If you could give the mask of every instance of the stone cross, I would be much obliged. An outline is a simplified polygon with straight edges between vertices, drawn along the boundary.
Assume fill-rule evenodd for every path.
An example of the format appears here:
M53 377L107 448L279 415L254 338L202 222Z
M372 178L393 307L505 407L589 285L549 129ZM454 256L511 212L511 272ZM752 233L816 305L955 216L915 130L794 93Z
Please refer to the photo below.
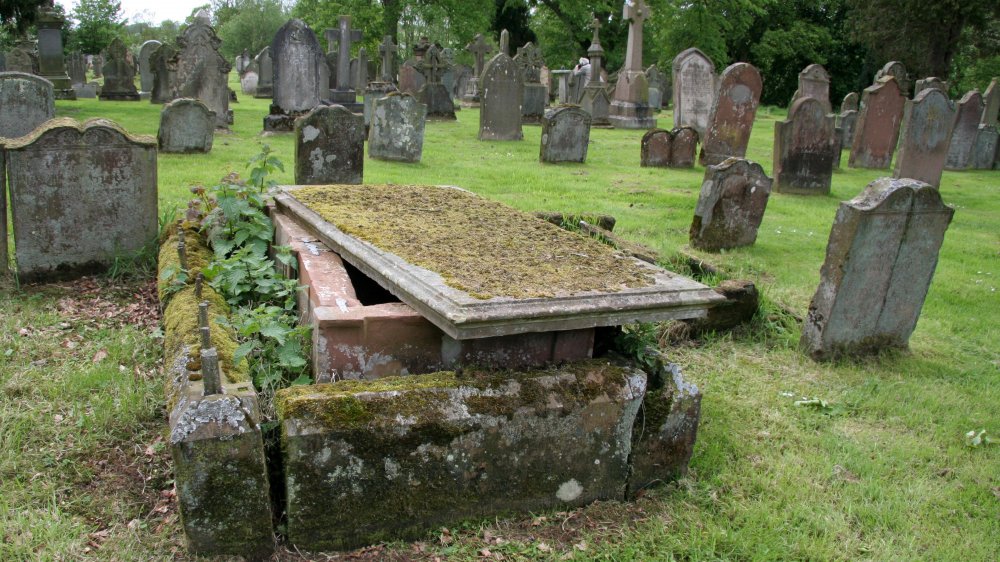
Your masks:
M475 58L475 74L477 77L481 75L485 61L485 56L491 52L492 48L485 40L482 34L477 34L473 42L471 42L466 46L466 50L473 54Z
M595 45L600 45L599 36L599 30L602 26L600 21L596 16L592 22L590 27L593 29L592 44Z
M623 14L624 19L630 20L629 29L626 58L624 68L628 70L637 71L642 71L642 63L643 23L649 14L649 9L643 0L626 0L624 5Z
M393 82L393 72L394 58L397 53L398 46L394 43L391 35L385 35L383 42L379 47L379 53L382 59L381 81L386 82Z
M596 84L603 82L602 71L602 67L603 49L600 44L599 35L599 29L603 26L596 16L592 22L591 26L593 30L592 44L588 49L588 55L591 65L591 81Z
M336 41L339 47L338 52L337 75L336 85L338 90L346 90L350 89L350 48L352 43L361 40L363 36L360 30L351 29L351 16L347 15L342 15L339 19L339 25L338 29L330 29L326 30L325 35L329 45Z
M504 54L509 56L509 32L505 29L501 32L500 41L500 53Z
M448 66L445 62L441 60L441 52L437 47L432 45L428 50L424 58L418 62L415 66L426 77L427 83L436 83L440 82L441 74L446 70Z

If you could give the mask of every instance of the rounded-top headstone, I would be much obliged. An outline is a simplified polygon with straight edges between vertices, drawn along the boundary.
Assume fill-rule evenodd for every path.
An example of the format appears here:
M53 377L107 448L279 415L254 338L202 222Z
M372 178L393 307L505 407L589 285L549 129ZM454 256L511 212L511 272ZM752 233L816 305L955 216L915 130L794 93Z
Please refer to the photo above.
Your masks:
M54 93L53 84L48 80L35 75L19 72L0 72L0 137L17 138L27 134L46 121L53 118L55 114Z
M718 94L713 105L709 121L709 127L704 139L699 161L704 165L718 164L730 157L741 158L745 156L762 88L762 79L758 71L753 65L746 63L734 63L725 69L720 77Z
M183 98L172 101L165 105L161 112L159 131L157 136L159 151L167 153L190 153L199 152L206 153L211 150L214 138L215 120L216 116L206 105L197 99Z
M284 112L297 112L308 111L317 106L329 89L329 69L326 63L326 57L313 30L301 19L291 19L280 28L273 39L270 51L273 67L273 103Z
M672 66L672 81L675 127L691 126L702 136L705 134L715 95L715 66L709 57L697 48L689 48L675 56Z

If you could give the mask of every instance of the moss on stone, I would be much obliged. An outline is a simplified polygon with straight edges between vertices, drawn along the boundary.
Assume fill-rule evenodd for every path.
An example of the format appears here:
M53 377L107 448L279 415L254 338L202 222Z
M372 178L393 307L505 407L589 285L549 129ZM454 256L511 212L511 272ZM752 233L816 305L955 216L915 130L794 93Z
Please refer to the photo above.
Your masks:
M189 286L174 294L165 308L163 317L165 358L166 364L170 365L178 353L182 352L185 346L189 348L192 357L198 357L200 350L200 336L198 324L198 312L199 300L195 296L194 286ZM231 383L245 382L249 380L245 363L234 366L233 357L237 347L235 336L230 328L220 325L216 320L218 316L226 316L230 310L222 297L209 287L204 286L201 300L209 303L208 315L213 346L218 350L220 361L227 380Z
M329 185L304 188L290 192L293 196L342 231L399 256L408 262L439 274L447 284L476 298L510 297L519 299L572 294L591 291L614 292L627 287L643 287L653 283L652 277L629 257L597 241L564 230L543 220L461 190L429 186L399 185Z
M158 256L158 295L162 306L171 299L170 288L173 277L164 280L161 273L166 269L171 267L179 271L180 263L177 247L179 238L177 234L179 228L175 225L169 226L167 232L162 240ZM195 275L206 267L213 260L213 253L202 240L201 235L193 225L187 223L184 227L185 235L185 245L189 275L188 283L193 284Z

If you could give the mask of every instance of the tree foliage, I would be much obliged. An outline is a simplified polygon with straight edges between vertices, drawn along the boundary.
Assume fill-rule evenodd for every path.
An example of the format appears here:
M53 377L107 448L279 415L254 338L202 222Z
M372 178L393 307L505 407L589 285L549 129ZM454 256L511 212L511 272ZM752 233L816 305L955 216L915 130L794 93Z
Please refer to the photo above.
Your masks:
M79 4L71 15L76 24L74 32L71 37L72 46L85 53L96 54L108 46L115 37L124 37L125 20L122 16L121 3L114 0L80 0Z
M233 10L223 22L216 25L216 30L222 41L221 54L228 59L232 59L246 49L252 56L270 44L275 34L288 18L288 14L280 0L239 0L231 2ZM220 17L217 11L216 18Z
M45 0L3 0L0 4L0 25L8 29L12 35L21 35L35 22L38 12L39 7L45 4Z

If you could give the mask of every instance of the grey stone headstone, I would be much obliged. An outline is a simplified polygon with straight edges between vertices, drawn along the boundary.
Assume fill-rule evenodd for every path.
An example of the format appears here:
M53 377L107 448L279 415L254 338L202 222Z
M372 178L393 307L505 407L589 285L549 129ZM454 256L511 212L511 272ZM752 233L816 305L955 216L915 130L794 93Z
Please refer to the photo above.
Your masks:
M150 40L143 43L140 48L138 60L140 79L140 88L142 92L151 92L153 88L153 74L150 62L150 58L153 52L157 50L162 44L160 41Z
M73 85L82 84L86 82L86 73L87 65L86 60L83 54L79 52L72 52L67 58L67 71Z
M48 80L34 75L18 72L0 72L0 137L15 138L28 134L41 124L55 116L55 110L53 86Z
M805 97L811 97L821 102L827 113L833 112L829 97L829 86L830 80L829 75L823 66L816 64L810 64L798 74L798 88L794 94L789 107L791 107L797 101Z
M265 46L255 58L259 75L257 87L254 97L260 99L267 99L273 97L273 62L270 51L270 46Z
M299 19L292 19L285 23L276 33L269 50L273 60L273 102L270 109L270 114L264 120L264 129L268 131L290 131L294 125L294 118L318 106L329 93L329 70L326 63L326 58L315 34L307 24Z
M30 74L34 74L36 70L36 64L34 59L29 51L18 47L15 47L5 53L5 65L6 71L13 72L20 72Z
M859 97L858 93L854 92L849 92L844 98L841 104L840 112L842 114L848 111L855 111L859 110Z
M84 84L78 84L73 86L73 88L76 93L78 99L93 99L97 98L100 87L97 82L91 82Z
M914 91L915 96L925 89L931 88L939 90L947 97L948 93L948 83L936 77L928 77L926 78L917 80Z
M918 93L914 100L907 100L900 132L899 149L895 164L894 177L915 179L938 188L948 152L955 118L955 112L946 95L940 90L933 88L926 88Z
M161 111L159 129L157 137L159 151L166 153L207 153L211 150L214 138L215 122L216 117L213 112L199 100L188 98L181 98L166 104Z
M762 79L757 69L748 63L735 63L724 70L720 77L720 82L717 96L714 101L708 123L708 129L703 139L699 158L702 165L718 164L731 157L741 158L745 156L762 89Z
M945 169L952 170L963 170L968 168L976 141L979 123L984 105L981 94L974 90L965 94L957 105L955 122L945 164Z
M132 55L127 49L121 39L116 37L107 48L107 59L102 69L104 80L99 96L101 100L110 101L139 101L140 97L135 87L135 73L136 69Z
M479 132L478 136L479 140L494 140L499 141L522 140L523 136L521 125L521 109L524 91L521 70L506 51L506 45L502 45L499 53L486 63L480 81L481 103Z
M689 235L693 247L710 251L753 245L765 211L771 188L772 181L764 172L760 165L742 158L731 158L718 165L707 166Z
M102 53L97 54L91 56L91 62L94 78L101 78L103 66L105 62L105 57L102 50Z
M810 97L801 97L792 105L786 121L775 123L773 155L774 191L784 193L815 194L829 194L834 166L841 145L836 137L835 117L827 112L827 106L820 100Z
M980 124L988 126L997 126L1000 115L1000 83L997 77L993 78L983 94L984 108Z
M426 82L425 78L415 67L420 62L414 59L409 59L400 66L399 73L399 81L398 88L401 93L408 93L416 95Z
M703 138L708 128L709 119L716 93L715 66L709 57L696 48L690 48L677 55L674 59L672 69L672 80L674 111L674 127L691 126Z
M943 204L937 189L916 180L880 178L874 181L857 197L840 205L831 231L825 260L820 273L820 283L810 305L801 340L801 348L817 361L875 353L885 348L905 348L918 319L929 288L945 233L954 214L954 209Z
M878 83L882 78L891 77L895 78L897 84L904 97L909 96L911 83L905 66L900 61L890 61L879 70L875 75L874 82Z
M541 69L544 65L544 60L541 55L541 51L530 42L517 49L517 54L513 57L514 63L520 68L524 85L521 110L523 123L539 123L544 115L548 100L547 88L540 80Z
M258 73L252 70L245 70L240 79L241 86L241 90L243 93L251 96L256 94L259 81L259 77Z
M840 135L840 147L851 147L855 132L858 114L858 110L845 110L837 118L837 125Z
M362 115L353 113L340 105L317 107L295 121L295 184L361 184L363 180L364 150L365 129Z
M80 273L107 266L116 256L136 251L153 242L157 234L157 181L156 142L152 137L131 135L109 120L97 119L81 124L70 118L53 119L28 135L6 145L6 150L18 277L22 282Z
M646 69L645 73L649 88L649 105L657 110L664 106L664 93L668 87L667 76L661 71L654 64Z
M564 106L546 110L542 122L542 129L539 158L541 162L555 163L560 162L585 162L587 154L591 124L591 115L577 106Z
M177 97L185 97L199 99L212 111L216 114L216 128L228 128L230 121L228 75L232 66L219 52L221 41L212 27L204 22L202 18L196 18L195 22L186 28L177 39L179 51L176 58Z
M177 88L176 72L177 62L177 50L172 44L166 43L154 50L150 56L150 65L153 76L153 85L150 95L150 102L159 104L166 103L178 97L176 92Z
M864 90L856 126L848 166L852 167L878 169L888 168L897 144L900 124L906 100L895 79L890 76Z
M408 162L420 162L422 154L427 107L410 94L390 93L384 97L374 100L369 135L368 151L369 157L375 159Z
M976 141L971 158L970 167L974 169L989 169L993 168L1000 153L1000 134L997 127L991 126L979 125L977 133Z

